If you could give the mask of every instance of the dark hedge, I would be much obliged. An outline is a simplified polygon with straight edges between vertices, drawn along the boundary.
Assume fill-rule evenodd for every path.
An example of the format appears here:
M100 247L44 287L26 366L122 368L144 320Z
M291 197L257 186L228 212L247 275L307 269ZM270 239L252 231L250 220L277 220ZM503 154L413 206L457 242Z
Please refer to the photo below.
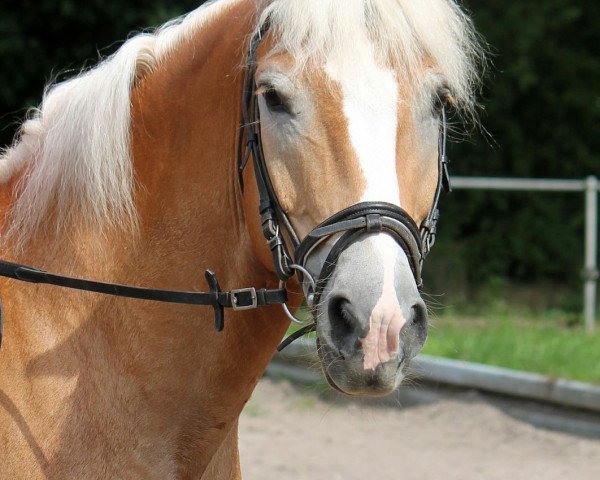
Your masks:
M493 66L488 72L482 98L482 123L490 136L475 132L471 140L452 146L452 173L466 175L577 178L600 173L599 149L600 135L600 58L597 50L600 43L600 3L596 0L524 0L508 2L504 0L468 0L467 6L473 13L475 24L491 47ZM576 284L582 261L583 199L576 194L456 192L444 199L439 244L434 252L428 276L433 279L440 276L461 277L475 284L495 275L526 281L547 279ZM112 0L90 0L84 3L69 0L28 0L13 3L3 0L0 9L0 144L8 144L27 107L38 104L44 86L49 80L65 78L114 51L130 33L153 26L200 5L200 1L134 0L127 2Z
M452 147L452 173L461 175L556 178L582 178L588 175L600 175L600 57L597 52L600 41L600 3L596 0L523 0L517 1L489 0L467 0L476 25L489 44L494 66L487 76L482 98L482 123L491 136L476 133L471 140ZM524 281L548 280L578 286L583 262L583 198L582 194L471 192L457 192L444 199L440 241L433 261L450 274L456 274L456 268L473 283L477 284L494 275ZM430 277L435 277L438 269L432 269Z
M27 108L36 105L40 102L44 86L51 81L68 78L84 68L95 64L101 56L107 56L114 52L130 34L152 27L195 8L203 2L198 0L130 0L126 2L115 0L88 0L84 2L72 0L22 0L18 2L0 1L0 146L10 143L17 125Z

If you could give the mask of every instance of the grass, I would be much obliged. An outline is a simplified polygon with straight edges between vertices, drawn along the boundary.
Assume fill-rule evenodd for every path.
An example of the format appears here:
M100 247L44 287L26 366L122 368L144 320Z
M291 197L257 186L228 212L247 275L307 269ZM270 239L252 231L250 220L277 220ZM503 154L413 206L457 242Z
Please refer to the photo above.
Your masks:
M587 382L600 384L600 334L588 335L579 327L566 326L557 312L539 316L523 316L515 312L494 312L483 315L467 315L451 311L431 321L429 335L422 353L498 366Z

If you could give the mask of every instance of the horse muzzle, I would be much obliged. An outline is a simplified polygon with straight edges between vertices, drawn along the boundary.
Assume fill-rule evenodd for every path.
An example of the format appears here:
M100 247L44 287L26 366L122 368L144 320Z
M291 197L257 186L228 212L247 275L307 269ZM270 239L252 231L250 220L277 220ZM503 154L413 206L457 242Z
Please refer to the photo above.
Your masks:
M336 265L321 292L318 303L314 308L317 320L318 350L326 377L332 386L345 393L353 395L385 395L397 388L404 376L404 371L410 360L421 350L427 336L427 311L419 292L407 254L390 235L381 234L364 234L348 246L339 256Z

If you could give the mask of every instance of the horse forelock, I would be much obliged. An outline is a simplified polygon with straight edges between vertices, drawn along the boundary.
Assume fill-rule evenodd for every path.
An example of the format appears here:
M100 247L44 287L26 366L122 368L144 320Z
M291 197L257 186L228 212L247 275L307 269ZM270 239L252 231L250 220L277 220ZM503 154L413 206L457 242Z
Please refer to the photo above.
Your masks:
M298 71L316 64L323 65L332 61L339 63L355 63L357 49L364 43L374 52L380 65L390 67L411 82L420 77L424 60L432 64L443 77L456 100L458 109L469 118L475 119L475 94L480 82L480 72L484 62L484 50L471 21L464 11L452 0L305 0L301 2L286 0L262 0L263 7L257 31L267 24L275 36L274 46L271 53L287 52L294 58Z

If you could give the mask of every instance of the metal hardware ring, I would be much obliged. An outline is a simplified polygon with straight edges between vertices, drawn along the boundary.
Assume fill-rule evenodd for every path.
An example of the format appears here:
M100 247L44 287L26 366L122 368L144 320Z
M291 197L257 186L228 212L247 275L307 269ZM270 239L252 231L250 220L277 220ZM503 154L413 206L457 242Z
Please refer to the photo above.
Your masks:
M290 269L300 271L303 275L303 281L307 280L310 284L310 288L309 293L306 298L308 306L311 307L316 289L316 283L313 277L308 270L304 267L300 265L296 264L292 264L288 266ZM282 307L287 317L294 323L300 325L305 325L309 323L312 319L305 320L301 320L296 317L290 310L286 303L282 303ZM280 280L279 285L280 289L285 287L286 282Z

